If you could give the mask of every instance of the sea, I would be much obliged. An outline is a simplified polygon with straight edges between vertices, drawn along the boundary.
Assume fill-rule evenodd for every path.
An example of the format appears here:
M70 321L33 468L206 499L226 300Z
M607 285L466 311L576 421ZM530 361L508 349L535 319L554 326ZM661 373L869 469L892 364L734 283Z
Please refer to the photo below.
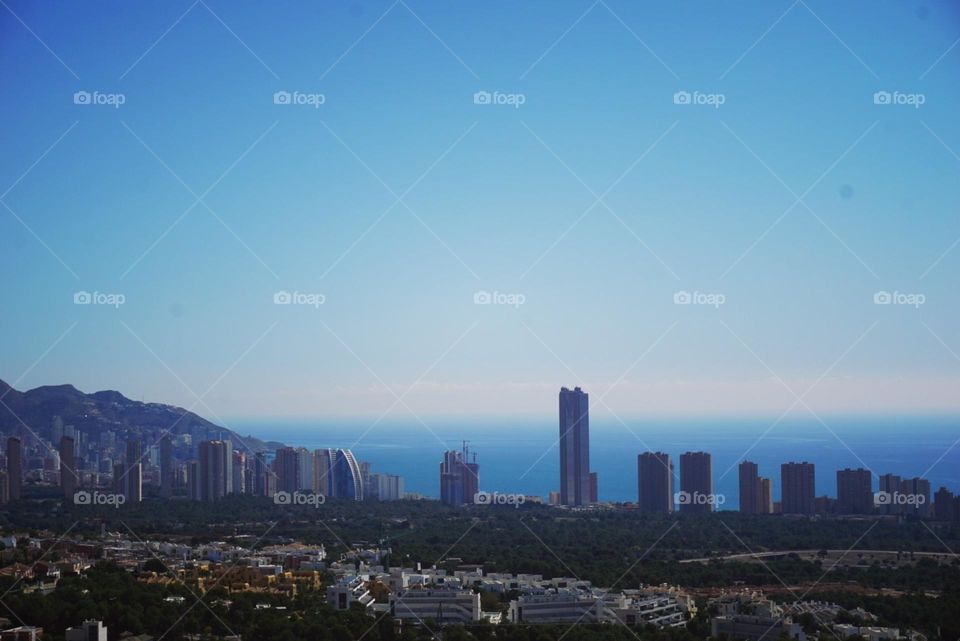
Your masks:
M888 473L929 479L932 493L942 486L960 494L960 416L847 416L780 420L776 416L735 419L671 418L604 419L590 416L590 466L598 474L598 494L601 501L624 502L637 501L637 456L648 450L668 452L679 476L679 454L688 451L706 451L712 455L714 490L721 509L738 509L738 462L749 459L759 465L759 474L772 479L774 497L779 497L780 464L794 460L815 463L816 495L836 496L836 470L846 468L866 468L874 473L874 490L878 487L878 475ZM439 463L445 450L461 449L464 440L480 466L480 489L490 492L546 496L559 487L559 429L556 419L504 418L477 419L424 417L423 423L414 419L406 422L347 419L236 419L229 424L236 433L308 448L350 448L359 460L371 463L372 471L403 476L406 491L433 497L439 496Z

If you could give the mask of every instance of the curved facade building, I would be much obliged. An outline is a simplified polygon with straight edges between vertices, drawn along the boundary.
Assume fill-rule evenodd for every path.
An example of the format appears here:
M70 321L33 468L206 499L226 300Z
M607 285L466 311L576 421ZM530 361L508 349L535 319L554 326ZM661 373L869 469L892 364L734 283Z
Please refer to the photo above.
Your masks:
M333 498L360 501L364 499L364 487L359 465L351 450L347 449L321 449L315 451L315 486L320 493Z

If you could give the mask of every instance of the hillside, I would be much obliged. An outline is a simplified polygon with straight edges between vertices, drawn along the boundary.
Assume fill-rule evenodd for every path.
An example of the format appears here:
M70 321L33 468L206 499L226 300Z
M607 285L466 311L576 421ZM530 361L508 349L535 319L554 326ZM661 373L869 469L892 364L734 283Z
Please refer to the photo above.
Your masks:
M0 380L0 431L6 434L27 432L25 425L42 437L50 439L53 416L60 416L64 424L71 425L95 438L107 430L129 437L133 435L146 438L168 431L173 434L196 433L203 434L206 438L229 437L237 450L262 451L275 448L278 444L265 442L250 436L241 437L225 427L219 426L184 408L158 403L144 403L127 398L118 391L108 390L87 394L68 384L41 387L21 392Z

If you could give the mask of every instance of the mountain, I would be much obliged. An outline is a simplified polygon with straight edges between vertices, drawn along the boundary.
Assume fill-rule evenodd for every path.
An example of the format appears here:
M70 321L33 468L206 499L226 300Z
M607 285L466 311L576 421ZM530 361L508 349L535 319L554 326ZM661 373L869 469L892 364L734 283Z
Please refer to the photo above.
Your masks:
M250 436L241 437L227 428L219 426L186 409L161 403L147 403L131 400L119 392L110 390L87 394L68 384L52 386L44 386L23 392L16 390L0 379L0 431L7 434L32 432L47 439L51 439L54 417L59 416L65 425L72 425L78 430L87 433L89 438L98 438L101 432L114 431L120 439L136 437L153 442L163 433L168 432L174 435L189 433L203 439L230 438L236 450L258 452L276 448L282 444L265 442Z

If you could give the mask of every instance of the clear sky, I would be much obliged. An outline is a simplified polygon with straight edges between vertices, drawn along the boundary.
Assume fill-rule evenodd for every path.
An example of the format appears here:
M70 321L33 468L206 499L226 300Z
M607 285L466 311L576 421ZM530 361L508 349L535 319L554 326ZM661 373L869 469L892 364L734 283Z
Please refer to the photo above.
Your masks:
M181 404L209 417L554 414L558 387L581 384L592 393L593 411L623 414L778 414L785 410L827 412L954 412L960 409L960 333L957 276L960 265L960 7L955 2L865 1L663 2L238 2L4 2L0 3L0 268L4 277L0 378L20 388L69 382L86 391L117 389L132 397ZM97 304L74 304L76 292L123 295L123 305ZM273 303L280 291L300 294L290 305ZM896 292L891 304L874 304L877 292ZM475 304L477 292L497 292L489 304ZM690 292L692 304L675 304L678 292Z

